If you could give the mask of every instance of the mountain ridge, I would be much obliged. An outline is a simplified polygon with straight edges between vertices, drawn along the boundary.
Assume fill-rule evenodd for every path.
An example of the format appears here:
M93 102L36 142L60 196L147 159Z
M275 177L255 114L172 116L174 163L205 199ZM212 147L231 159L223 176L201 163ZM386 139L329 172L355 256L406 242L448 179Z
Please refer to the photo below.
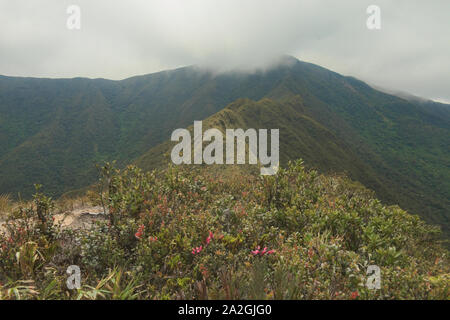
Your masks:
M263 99L269 99L279 113L290 112L323 139L320 144L290 123L286 127L314 144L308 145L297 139L297 144L289 149L310 150L315 145L318 154L326 154L319 146L328 145L332 151L327 159L335 158L335 168L344 168L336 156L341 150L351 150L353 160L371 169L365 179L361 172L356 180L374 180L367 186L382 194L381 198L388 203L398 202L401 206L447 228L450 192L449 154L450 110L446 105L433 102L412 102L399 97L378 91L361 81L306 62L292 61L269 70L246 73L231 72L216 74L191 66L118 80L78 78L70 79L53 79L0 77L0 177L0 193L20 193L26 197L32 193L34 183L42 183L51 194L57 196L67 191L88 185L96 179L95 163L117 159L120 166L140 157L169 138L173 129L188 127L195 120L202 120L213 116L240 98L250 99L253 112L264 105ZM305 119L310 119L333 134L325 139L318 127ZM265 110L264 114L270 114L277 120L287 124L288 119ZM309 162L326 161L308 151ZM345 145L334 150L332 146L335 141ZM319 165L322 169L333 166L328 163ZM303 103L292 102L299 96ZM395 193L401 194L401 201Z

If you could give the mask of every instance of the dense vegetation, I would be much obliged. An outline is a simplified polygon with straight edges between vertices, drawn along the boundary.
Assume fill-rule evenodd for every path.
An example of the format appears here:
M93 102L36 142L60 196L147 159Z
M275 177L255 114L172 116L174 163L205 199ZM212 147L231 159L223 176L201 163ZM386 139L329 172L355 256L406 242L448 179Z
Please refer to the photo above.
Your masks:
M225 166L224 170L199 167L171 167L162 171L144 172L132 165L120 171L108 163L101 169L102 175L97 187L99 195L96 201L103 204L109 213L105 221L99 221L92 229L62 230L52 220L54 202L38 190L32 203L18 208L9 215L6 233L0 236L0 299L212 299L449 299L449 253L436 242L438 230L395 206L387 207L374 198L372 192L342 176L326 176L305 168L300 160L272 176L251 175L237 166ZM81 289L69 291L66 286L66 268L77 264L81 270ZM381 289L375 290L366 287L368 265L378 265L381 269Z
M376 192L377 196L387 204L398 204L403 208L420 215L428 222L440 225L448 238L449 233L450 189L450 109L448 105L419 101L410 101L380 92L355 79L343 76L320 67L287 57L279 66L269 70L249 74L237 73L216 74L190 67L117 81L98 79L43 79L0 77L0 194L9 193L14 197L28 198L32 195L34 183L43 183L52 197L94 183L96 175L94 164L100 161L116 159L121 167L140 157L139 164L149 169L154 162L145 163L140 160L159 156L153 148L169 138L173 129L192 125L193 121L213 116L222 118L224 125L231 127L249 126L281 128L283 146L280 151L284 160L303 158L307 166L316 168L322 172L346 172L350 177ZM236 106L235 110L228 108L227 114L219 114L227 105Z

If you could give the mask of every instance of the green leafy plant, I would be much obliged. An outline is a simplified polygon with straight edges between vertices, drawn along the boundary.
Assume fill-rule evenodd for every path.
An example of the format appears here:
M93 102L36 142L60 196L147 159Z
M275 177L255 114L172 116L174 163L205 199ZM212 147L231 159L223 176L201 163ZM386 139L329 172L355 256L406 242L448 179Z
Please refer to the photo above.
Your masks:
M0 282L2 299L448 299L449 267L448 252L439 242L439 230L396 206L386 206L374 197L373 193L341 175L321 175L304 167L303 161L296 161L279 170L275 176L263 177L242 171L238 166L215 171L199 166L169 166L166 170L146 172L131 166L120 170L109 164L104 167L98 189L109 218L95 223L88 228L63 231L52 222L52 200L38 191L30 205L12 212L7 221L7 232L0 235ZM67 277L66 270L69 265L80 266L82 286L79 290L68 290L65 284ZM369 265L379 266L381 273L381 289L373 290L366 286Z

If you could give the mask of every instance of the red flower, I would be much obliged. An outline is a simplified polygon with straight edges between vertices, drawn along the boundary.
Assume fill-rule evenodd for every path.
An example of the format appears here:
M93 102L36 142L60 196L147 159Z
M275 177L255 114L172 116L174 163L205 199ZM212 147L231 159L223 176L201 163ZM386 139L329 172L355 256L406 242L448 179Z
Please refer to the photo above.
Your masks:
M208 276L208 272L207 268L202 265L200 266L200 270L202 274L205 278Z
M135 232L135 236L137 239L141 239L141 237L142 237L145 226L144 225L140 225L136 233Z
M352 299L356 299L359 295L358 291L354 291L353 293L352 291L350 298Z
M259 245L256 249L251 251L252 254L254 255L258 255L262 256L266 254L271 254L275 253L275 250L271 249L273 250L267 250L268 248L266 247L265 246L263 250L260 249L260 247Z
M197 254L201 252L203 248L202 246L194 248L193 247L192 253L193 255Z
M206 244L209 244L210 242L213 238L213 234L210 230L209 233L209 235L206 240Z

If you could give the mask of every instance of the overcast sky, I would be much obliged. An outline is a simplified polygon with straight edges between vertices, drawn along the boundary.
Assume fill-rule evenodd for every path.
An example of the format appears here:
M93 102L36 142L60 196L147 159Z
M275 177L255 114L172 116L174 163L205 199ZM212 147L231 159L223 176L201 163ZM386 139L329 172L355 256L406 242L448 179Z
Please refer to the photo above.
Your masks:
M372 84L394 90L405 91L419 96L450 102L450 0L424 0L323 0L122 0L0 0L0 74L15 76L56 77L82 77L118 79L194 64L221 69L264 67L280 54L290 54L302 60L318 64L340 73L357 77ZM381 30L369 30L366 25L367 16L366 9L371 3L381 7ZM69 30L66 25L69 15L65 10L73 4L81 8L81 30Z

